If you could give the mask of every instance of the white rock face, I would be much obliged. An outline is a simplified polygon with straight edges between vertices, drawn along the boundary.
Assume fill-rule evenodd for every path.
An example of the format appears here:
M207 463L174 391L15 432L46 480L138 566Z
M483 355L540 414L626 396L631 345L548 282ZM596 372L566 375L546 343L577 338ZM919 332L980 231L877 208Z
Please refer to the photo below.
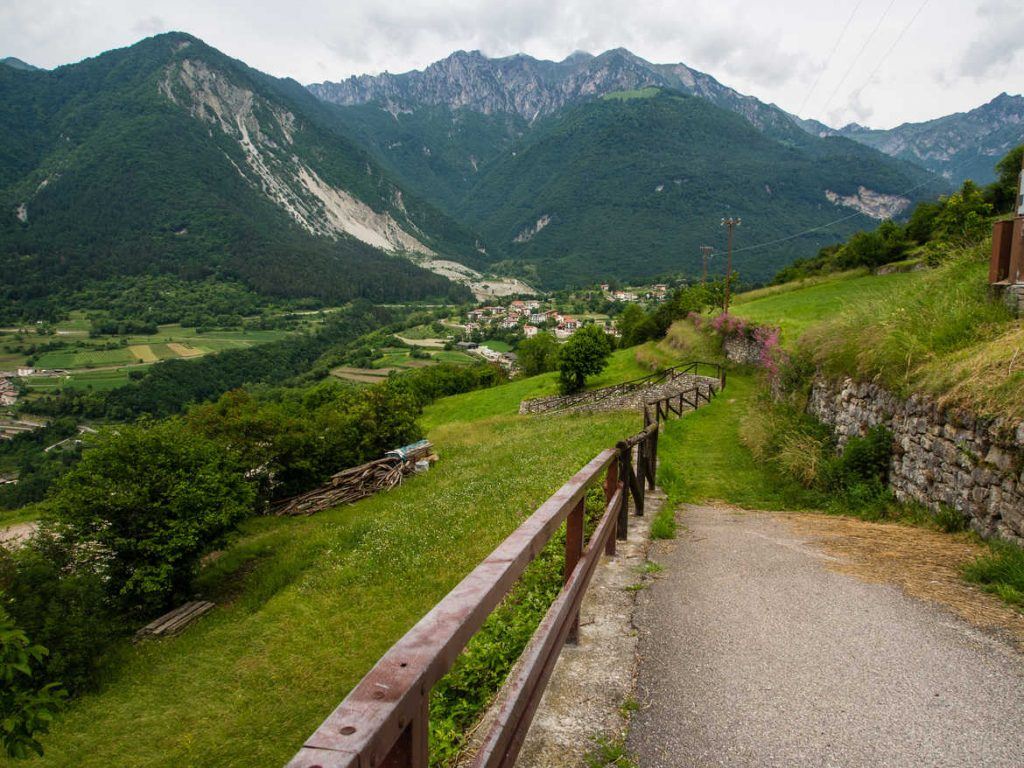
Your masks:
M521 231L512 241L519 243L527 242L552 222L550 214L544 214L538 219L532 227L528 227Z
M27 204L22 203L15 209L15 215L19 222L23 223L27 223L28 219L28 211Z
M389 213L376 211L343 189L330 185L290 150L298 126L294 115L268 102L250 90L237 86L221 73L209 68L205 62L187 59L168 67L159 88L168 99L188 110L193 117L214 126L237 141L245 157L245 167L228 158L242 177L269 198L312 234L331 237L346 234L383 250L433 255L431 249L401 227Z
M830 190L825 190L825 196L831 203L856 210L870 217L880 220L890 219L898 215L910 205L911 201L905 197L873 191L863 186L859 186L857 195L843 196Z

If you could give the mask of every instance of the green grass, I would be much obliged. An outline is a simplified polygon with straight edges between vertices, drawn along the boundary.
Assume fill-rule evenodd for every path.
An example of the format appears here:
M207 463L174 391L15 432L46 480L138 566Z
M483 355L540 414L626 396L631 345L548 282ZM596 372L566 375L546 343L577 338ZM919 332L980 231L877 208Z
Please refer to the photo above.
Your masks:
M923 272L897 273L881 276L867 275L855 272L807 282L774 287L753 292L748 299L741 295L730 309L731 313L758 323L782 327L782 343L789 348L810 325L834 316L850 307L861 303L867 298L888 294L891 290L910 291Z
M671 517L677 504L723 501L750 509L780 510L813 507L812 497L797 483L781 478L778 473L757 462L739 440L739 429L744 416L755 404L757 382L750 374L730 373L726 389L711 404L666 423L659 439L659 462L658 481L668 497L663 514Z
M991 554L984 556L965 566L963 575L967 580L978 584L987 591L997 595L1006 602L1024 608L1024 550L1018 546L1002 542L990 542Z
M496 339L489 339L482 342L482 346L486 346L497 352L503 353L511 351L511 345L504 341Z
M47 758L20 764L97 768L101 766L215 766L282 765L382 653L546 498L592 456L640 427L636 413L538 418L512 416L519 394L537 385L525 381L436 403L424 421L442 459L428 474L415 477L392 492L307 518L259 518L248 521L224 554L210 565L200 580L201 593L219 603L215 611L177 638L124 646L103 690L73 703L45 740Z
M627 90L605 94L602 99L611 101L615 100L622 101L651 98L657 95L661 92L660 88L651 86L639 89Z

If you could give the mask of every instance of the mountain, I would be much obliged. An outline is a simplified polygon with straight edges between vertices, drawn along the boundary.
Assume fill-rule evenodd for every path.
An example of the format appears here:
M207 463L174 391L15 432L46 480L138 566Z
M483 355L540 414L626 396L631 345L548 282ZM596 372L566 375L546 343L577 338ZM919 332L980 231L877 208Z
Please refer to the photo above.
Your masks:
M816 138L806 135L798 146L779 142L738 115L701 98L655 88L591 100L546 118L484 170L458 203L456 214L502 251L503 264L552 287L591 282L597 277L638 278L683 271L699 275L699 245L709 243L724 251L724 233L718 222L723 215L739 215L744 220L736 243L740 247L786 239L770 247L737 253L736 265L745 279L766 280L782 266L887 217L897 215L923 196L936 177L907 163L901 163L841 137ZM725 269L720 258L715 271Z
M25 71L38 71L38 68L15 57L6 57L1 59L0 60L0 64L2 64L15 69Z
M608 93L658 87L702 97L718 106L741 114L756 127L779 137L792 137L798 132L791 116L777 107L739 93L705 74L682 64L653 64L620 47L595 56L580 51L559 62L540 60L522 54L501 58L488 58L478 51L459 51L419 71L391 74L353 76L341 82L325 82L308 86L315 95L326 101L345 106L374 103L394 114L431 106L456 110L464 108L487 115L502 113L516 115L529 123L567 107Z
M920 123L906 123L889 130L870 129L856 124L847 125L836 133L877 149L889 155L912 162L943 176L956 186L969 178L983 185L995 179L994 164L1009 151L1024 142L1024 96L1002 93L990 102L967 112L959 113ZM820 125L807 125L808 129L816 133L821 133Z
M756 244L787 237L786 241L751 255L745 277L769 278L776 269L883 218L902 214L913 201L948 191L948 185L928 172L839 136L815 137L784 110L740 93L683 64L655 65L620 48L595 56L579 52L558 63L519 55L491 60L478 52L458 52L419 71L359 77L308 86L313 94L338 106L338 115L350 134L407 187L482 234L496 263L550 288L600 277L632 278L682 271L699 274L699 243L719 241L718 218L738 211L748 217Z
M416 195L409 194L339 127L334 108L318 100L298 83L264 75L185 34L172 32L53 71L26 71L0 66L0 304L34 308L51 306L53 298L91 282L142 274L166 274L189 280L212 276L240 280L260 293L279 296L312 296L332 303L358 297L388 300L469 295L440 276L425 271L400 254L423 260L442 253L473 265L483 259L477 237Z

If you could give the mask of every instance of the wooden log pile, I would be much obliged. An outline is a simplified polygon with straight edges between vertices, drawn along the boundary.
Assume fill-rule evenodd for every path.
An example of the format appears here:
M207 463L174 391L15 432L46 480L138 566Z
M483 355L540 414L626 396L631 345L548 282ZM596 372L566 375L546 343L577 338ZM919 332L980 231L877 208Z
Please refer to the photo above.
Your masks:
M323 510L343 504L353 503L382 491L390 490L400 484L406 476L415 472L417 462L424 460L432 462L438 459L432 452L432 445L425 440L413 446L389 452L386 456L361 465L343 470L333 475L328 483L305 493L278 501L272 508L273 514L285 516L310 515Z
M214 603L207 601L190 601L154 620L141 629L136 634L136 639L170 636L178 633L215 607Z

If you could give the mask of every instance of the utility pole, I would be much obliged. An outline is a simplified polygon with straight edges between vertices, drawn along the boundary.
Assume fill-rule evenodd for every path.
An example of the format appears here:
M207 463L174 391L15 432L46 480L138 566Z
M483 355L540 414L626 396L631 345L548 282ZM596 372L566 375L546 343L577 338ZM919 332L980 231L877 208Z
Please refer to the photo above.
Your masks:
M733 233L735 228L741 225L741 219L737 217L722 218L721 225L726 227L728 235L728 251L725 290L724 303L724 311L727 315L729 306L732 266Z
M712 246L706 245L701 245L699 248L702 255L703 266L702 275L702 286L706 284L707 277L708 261L709 257L714 250Z

